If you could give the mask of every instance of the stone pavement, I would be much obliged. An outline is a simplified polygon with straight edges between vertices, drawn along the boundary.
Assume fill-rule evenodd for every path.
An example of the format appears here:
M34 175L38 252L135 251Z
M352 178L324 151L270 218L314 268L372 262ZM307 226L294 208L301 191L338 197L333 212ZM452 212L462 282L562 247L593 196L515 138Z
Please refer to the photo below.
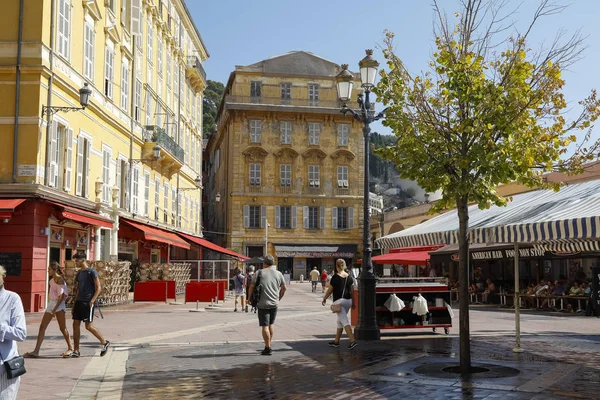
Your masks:
M519 369L522 373L512 378L463 380L458 377L435 379L414 373L414 365L456 357L458 352L457 326L453 327L449 336L432 334L429 330L410 331L390 336L386 333L380 342L362 342L352 351L345 349L346 339L338 350L326 347L335 329L335 317L320 304L321 293L310 293L310 285L293 283L282 302L276 323L274 353L271 357L260 356L262 341L255 315L232 311L233 305L231 300L218 310L195 313L188 312L196 305L169 305L153 303L139 303L104 309L105 319L98 319L96 324L113 345L107 356L100 359L97 341L84 330L81 359L62 359L58 357L65 345L54 321L47 331L41 359L27 360L28 372L22 380L19 399L78 399L101 398L111 399L232 398L404 398L559 398L595 398L600 389L600 319L580 316L535 314L522 316L522 343L526 353L514 354L514 317L510 311L494 312L478 307L471 312L473 359L478 362L492 362ZM29 314L27 318L29 338L19 347L21 352L33 349L41 314Z

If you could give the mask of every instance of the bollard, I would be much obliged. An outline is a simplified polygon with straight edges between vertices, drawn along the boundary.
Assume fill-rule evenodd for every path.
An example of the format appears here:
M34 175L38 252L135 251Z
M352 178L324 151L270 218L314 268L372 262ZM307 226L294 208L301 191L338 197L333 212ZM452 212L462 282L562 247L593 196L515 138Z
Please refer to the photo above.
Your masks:
M199 301L196 301L196 309L192 309L188 311L193 312L203 312L206 310L204 309L200 309L199 306Z

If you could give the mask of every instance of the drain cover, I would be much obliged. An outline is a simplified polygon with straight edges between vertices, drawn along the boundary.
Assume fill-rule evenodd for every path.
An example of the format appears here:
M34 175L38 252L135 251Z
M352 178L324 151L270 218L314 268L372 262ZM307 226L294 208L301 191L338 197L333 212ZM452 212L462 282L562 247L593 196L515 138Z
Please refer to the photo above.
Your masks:
M477 363L472 365L471 373L466 374L462 374L459 369L459 364L455 362L435 362L433 363L425 363L414 368L414 372L418 374L436 378L447 379L456 379L468 377L472 379L481 379L504 378L514 377L520 374L519 370L506 366L488 363Z

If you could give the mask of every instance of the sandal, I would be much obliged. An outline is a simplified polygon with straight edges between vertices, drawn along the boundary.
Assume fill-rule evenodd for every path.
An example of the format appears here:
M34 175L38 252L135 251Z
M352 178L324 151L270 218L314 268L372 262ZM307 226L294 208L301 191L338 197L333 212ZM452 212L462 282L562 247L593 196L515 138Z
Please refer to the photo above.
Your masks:
M37 358L41 357L37 354L30 352L28 352L22 355L24 356L22 357L27 358Z

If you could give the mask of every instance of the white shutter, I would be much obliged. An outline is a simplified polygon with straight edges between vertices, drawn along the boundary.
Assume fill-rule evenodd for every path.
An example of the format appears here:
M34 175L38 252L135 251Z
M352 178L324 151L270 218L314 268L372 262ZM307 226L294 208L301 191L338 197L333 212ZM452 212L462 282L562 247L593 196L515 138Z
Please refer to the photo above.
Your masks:
M84 153L84 139L80 134L77 141L77 148L76 171L76 195L80 196L82 195L83 173L83 169L84 159L83 161Z
M350 229L354 228L354 209L355 208L351 207L349 208L348 209L348 228Z
M320 216L320 222L319 227L320 229L324 229L325 227L325 207L323 206L321 206L319 210Z
M125 207L129 208L130 200L131 185L130 180L129 174L130 172L130 167L129 163L124 163L125 169L126 170L121 172L125 174L125 178L123 179L122 180L124 184L125 197L124 198L124 203L121 208L125 208Z
M266 205L262 205L261 208L261 228L265 228L266 225L267 215L266 216L267 207Z
M280 228L280 206L276 206L274 207L275 211L275 228Z
M332 210L332 228L334 229L338 229L337 209L337 208L338 207L333 207Z
M141 0L131 0L131 30L132 34L137 35L141 35L141 22L140 24L141 18Z
M243 212L244 228L248 228L249 226L249 207L248 205L244 205L243 208Z
M121 166L122 162L119 158L116 163L116 186L118 187L119 191L119 197L117 201L118 206L123 209L123 205L121 199L125 198L124 197L123 193L122 176L122 168Z
M304 206L303 209L303 228L309 228L309 208L308 206Z
M291 217L292 219L291 224L291 228L294 228L294 230L297 226L297 211L298 211L296 206L292 206L291 209Z
M132 189L132 212L135 214L139 213L138 212L139 204L138 200L139 194L139 172L138 168L134 167L132 171L133 176L132 181L133 186Z
M55 187L58 179L58 159L57 155L58 149L58 124L56 121L52 121L51 131L50 133L51 137L50 150L50 158L49 181L49 186Z
M91 143L88 139L85 142L85 168L82 168L84 175L82 190L82 194L84 197L88 197L89 185L90 160L91 147Z
M65 147L66 150L65 159L64 188L65 191L71 191L72 173L73 141L73 130L69 128L66 130Z

